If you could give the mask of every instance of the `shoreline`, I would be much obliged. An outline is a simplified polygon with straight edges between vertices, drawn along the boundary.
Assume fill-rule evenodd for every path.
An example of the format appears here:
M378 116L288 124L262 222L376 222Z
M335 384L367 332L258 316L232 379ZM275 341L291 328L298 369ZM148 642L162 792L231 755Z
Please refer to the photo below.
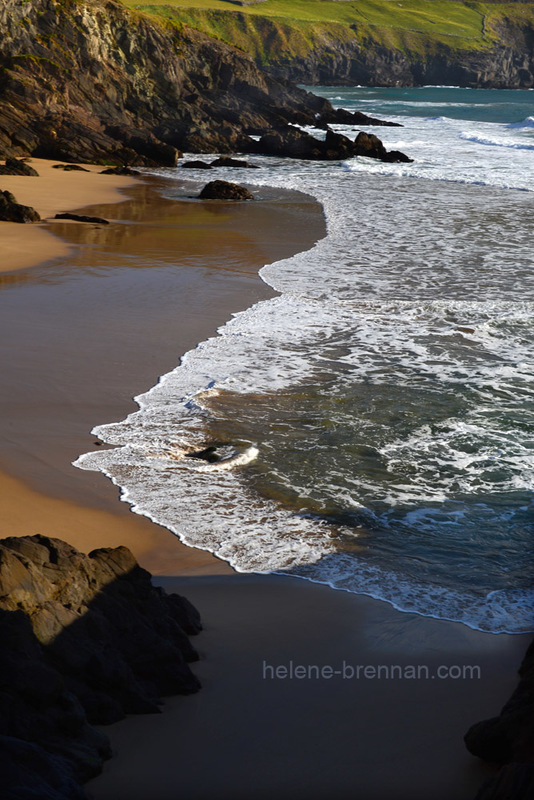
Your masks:
M73 210L84 196L94 202L82 208L88 213L115 221L107 227L59 220L47 225L56 235L38 225L35 230L45 233L69 255L56 258L26 238L35 228L2 222L2 241L6 224L32 248L34 268L19 268L3 276L4 304L0 322L3 371L0 486L7 501L0 532L3 536L42 532L53 537L56 526L67 540L84 552L106 544L128 544L145 567L157 575L202 572L233 574L233 568L210 553L188 547L165 528L132 513L126 503L117 502L117 488L102 474L75 469L70 463L96 445L90 430L96 425L121 419L138 408L131 398L152 387L160 376L175 367L183 354L216 332L234 313L276 293L258 277L260 267L314 245L313 232L325 229L322 209L311 197L261 189L263 201L251 205L191 202L174 182L149 176L139 179L94 175L101 167L91 167L92 173L55 171L51 162L31 161L44 178L8 176L4 185L22 202L34 205L49 216L67 207ZM175 201L163 198L160 189L176 194ZM87 192L87 179L92 180L92 193ZM73 190L68 195L65 178Z
M96 547L126 544L167 590L182 592L200 609L206 630L196 642L203 658L194 668L205 686L199 695L169 699L163 715L129 719L105 729L117 752L100 777L87 785L96 800L127 796L134 800L172 800L179 785L192 800L283 796L284 786L313 800L349 798L356 787L370 800L439 800L438 786L446 799L470 800L490 768L478 763L464 748L462 735L473 722L495 714L514 688L517 668L529 634L492 636L452 623L397 611L386 603L295 578L238 574L210 553L185 546L172 534L117 501L117 489L102 474L75 470L70 461L92 446L91 427L121 418L137 407L128 399L153 385L156 378L178 364L179 356L213 333L239 308L274 294L253 269L313 245L309 230L324 223L320 207L313 199L274 193L268 203L226 206L164 200L146 180L126 190L131 195L82 206L91 213L118 221L107 229L66 222L53 224L66 243L69 259L49 258L30 269L12 273L4 286L10 300L2 314L5 394L0 432L4 455L0 485L7 499L1 536L43 533L65 539L84 552ZM267 682L258 675L262 663L381 664L386 663L482 663L483 684L468 683L304 683ZM39 178L20 178L29 193ZM198 774L198 753L211 768ZM331 770L338 774L333 792Z

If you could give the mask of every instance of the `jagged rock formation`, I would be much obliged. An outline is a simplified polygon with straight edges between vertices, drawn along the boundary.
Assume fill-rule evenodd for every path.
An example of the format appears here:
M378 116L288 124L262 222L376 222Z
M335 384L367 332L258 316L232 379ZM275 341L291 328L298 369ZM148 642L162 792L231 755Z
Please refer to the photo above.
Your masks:
M103 760L112 755L107 738L92 725L112 723L128 713L158 713L160 695L196 692L200 685L187 664L198 657L187 636L201 630L199 614L186 599L152 587L149 573L139 567L128 548L99 549L86 556L62 541L42 536L8 538L0 541L0 761L2 800L36 797L70 800L85 797L78 785L101 772Z
M476 796L476 800L533 800L534 796L534 641L527 651L519 671L520 680L517 688L501 711L499 716L474 724L465 735L465 742L468 750L474 755L486 761L503 766L498 774L486 782Z
M311 124L337 121L340 117L328 102L262 72L246 54L186 26L154 21L108 0L6 0L0 6L0 155L33 155L67 161L111 162L117 164L175 165L181 150L201 152L248 150L251 140L247 133L287 127L287 123Z
M324 140L320 140L297 128L292 127L284 131L278 131L270 132L261 137L257 145L258 151L276 156L287 156L293 158L313 160L343 160L358 156L362 156L372 158L386 162L411 162L411 159L399 151L387 151L380 139L374 135L360 132L354 142L347 137L328 129Z

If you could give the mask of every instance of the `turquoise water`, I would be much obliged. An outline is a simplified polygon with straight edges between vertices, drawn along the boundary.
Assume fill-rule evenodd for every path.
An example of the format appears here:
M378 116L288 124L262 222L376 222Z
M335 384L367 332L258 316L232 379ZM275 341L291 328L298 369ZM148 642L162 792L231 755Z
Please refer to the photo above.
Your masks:
M364 111L372 116L385 117L392 115L415 117L445 116L450 119L512 124L522 122L534 113L534 91L524 90L509 90L475 89L452 87L371 88L355 87L305 87L310 91L328 98L334 104L345 108Z
M139 399L140 411L120 424L99 426L97 434L118 448L82 456L77 465L105 471L136 510L171 528L187 543L213 551L242 571L282 571L387 601L402 610L458 621L491 632L533 629L534 347L534 261L533 257L534 93L441 88L372 89L332 87L320 90L336 104L402 122L403 126L376 130L390 149L401 149L415 159L413 164L386 164L363 158L322 164L258 157L255 184L293 188L314 195L324 206L329 234L308 252L263 268L261 275L281 295L237 315L214 337L187 354L179 366ZM208 444L220 449L221 463L208 464L183 456ZM353 137L354 127L335 126Z

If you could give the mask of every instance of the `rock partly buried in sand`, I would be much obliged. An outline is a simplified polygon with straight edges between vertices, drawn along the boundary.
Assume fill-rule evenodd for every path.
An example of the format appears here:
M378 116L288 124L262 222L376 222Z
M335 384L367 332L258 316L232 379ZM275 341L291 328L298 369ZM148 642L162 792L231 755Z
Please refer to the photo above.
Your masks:
M211 165L201 160L191 160L193 161L186 162L182 164L182 168L199 169L208 170L212 168Z
M254 196L244 187L230 182L219 180L215 180L205 185L199 195L199 199L211 199L234 200L253 200Z
M7 191L0 191L0 220L21 223L30 223L40 221L40 216L34 208L19 204L13 194Z
M12 798L11 788L40 786L32 796L29 791L19 797L52 797L56 800L73 800L82 795L68 781L85 782L100 772L103 760L112 756L107 737L91 725L111 723L130 713L158 712L160 695L197 692L200 684L186 663L199 658L187 637L201 630L199 613L184 597L169 595L151 585L151 576L137 564L130 551L124 547L95 550L86 556L61 540L38 536L0 539L0 797ZM31 759L33 769L24 772L24 758ZM53 786L58 793L48 795L43 787Z
M140 174L138 170L135 170L127 166L121 166L117 167L111 167L101 171L100 174L110 175L133 176Z
M220 157L210 163L210 167L220 167L243 168L258 168L258 165L252 164L244 160L235 159L230 157Z
M63 219L70 220L87 223L103 224L108 225L109 221L104 218L88 216L86 215L79 215L71 213L57 213L54 218L57 219Z
M77 164L57 164L52 166L55 169L60 169L64 171L78 171L89 172L91 171L82 166Z
M0 175L29 176L39 176L39 173L32 167L23 160L19 160L15 158L7 158L4 166L0 165Z

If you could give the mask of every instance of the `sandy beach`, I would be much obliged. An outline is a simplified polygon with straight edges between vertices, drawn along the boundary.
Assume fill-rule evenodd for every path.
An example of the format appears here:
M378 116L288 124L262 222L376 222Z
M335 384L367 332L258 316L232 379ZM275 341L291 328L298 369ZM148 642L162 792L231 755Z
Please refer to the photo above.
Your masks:
M0 188L12 191L20 202L35 206L43 217L78 208L113 221L109 227L59 222L24 227L0 222L3 258L0 303L2 384L0 425L3 510L1 536L41 533L65 539L83 551L125 543L166 589L184 594L200 609L206 627L195 643L203 658L194 668L204 686L198 695L167 700L163 715L133 717L106 730L117 754L88 788L95 800L170 800L181 794L191 800L291 797L379 800L471 800L490 769L478 763L464 748L462 738L470 724L497 713L515 686L517 667L531 637L482 634L460 625L401 613L384 603L283 576L240 576L212 555L183 546L170 532L130 512L105 476L72 468L71 462L81 453L100 446L90 432L95 425L120 419L137 408L132 399L178 363L181 355L217 330L233 313L273 293L256 275L262 265L309 248L325 231L320 206L305 196L261 189L259 203L225 205L187 200L187 191L153 180L140 181L91 173L64 173L34 158L40 178L1 178ZM265 667L290 664L306 666L426 665L429 677L385 680L336 677L298 680L265 676ZM479 678L431 678L442 665L480 667Z

